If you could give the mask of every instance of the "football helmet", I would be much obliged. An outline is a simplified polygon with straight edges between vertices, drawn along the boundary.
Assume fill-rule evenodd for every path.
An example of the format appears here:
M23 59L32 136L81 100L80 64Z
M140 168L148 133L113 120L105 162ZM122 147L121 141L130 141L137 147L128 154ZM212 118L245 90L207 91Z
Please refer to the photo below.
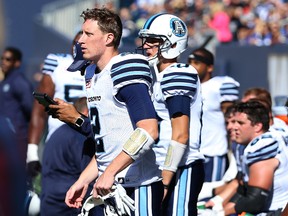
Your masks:
M27 216L36 216L40 214L40 199L38 195L33 191L32 190L28 190L26 193L25 204L25 210L27 214Z
M140 49L144 50L143 47L147 38L151 38L160 39L164 42L159 45L158 53L154 56L148 59L150 65L158 64L158 60L159 54L166 59L172 59L177 57L187 48L188 40L188 32L186 24L178 17L174 15L165 13L160 13L155 15L148 19L144 25L143 29L140 30L138 35L142 40L142 46Z

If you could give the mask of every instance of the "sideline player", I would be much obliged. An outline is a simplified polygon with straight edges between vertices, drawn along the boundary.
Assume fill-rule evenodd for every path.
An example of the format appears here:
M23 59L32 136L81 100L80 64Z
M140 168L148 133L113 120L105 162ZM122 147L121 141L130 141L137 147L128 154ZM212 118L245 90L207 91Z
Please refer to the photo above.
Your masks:
M171 14L160 13L153 16L148 19L139 33L139 37L142 38L142 47L145 51L148 57L149 65L153 67L155 71L153 82L153 101L159 121L160 127L159 141L155 145L154 150L157 156L157 161L163 169L162 174L165 191L165 197L162 207L162 215L197 215L197 209L196 205L198 196L202 186L204 178L204 155L199 151L200 145L200 139L202 106L200 90L200 81L196 70L191 66L177 62L177 57L186 49L188 33L186 24L178 17Z
M71 103L74 99L85 95L85 82L84 77L79 74L81 73L70 73L67 69L69 65L73 62L73 58L71 54L54 54L50 53L45 59L42 71L43 77L36 91L39 92L46 93L52 98L56 97L64 100ZM33 178L38 175L41 171L41 165L39 160L38 147L42 137L43 137L47 121L48 119L48 134L46 138L46 142L54 131L60 126L64 123L57 119L55 119L48 115L43 106L35 100L34 102L31 119L29 127L28 141L27 160L27 167L28 175ZM82 32L78 32L75 37L73 41L73 46L82 34Z
M235 101L239 99L239 83L229 76L211 76L214 69L214 56L211 52L204 48L198 48L189 55L188 62L190 64L196 69L200 77L203 102L203 114L202 118L203 124L201 135L201 151L205 156L205 182L213 182L221 180L228 166L228 159L227 154L229 147L227 137L227 132L225 124L224 114L228 106L231 106Z
M243 156L241 181L236 194L224 208L226 215L237 213L247 212L255 214L263 212L269 212L274 214L285 207L288 197L287 191L288 189L288 181L287 183L288 174L286 168L288 164L288 151L283 138L277 131L268 131L270 126L269 121L270 121L268 109L258 101L250 101L245 103L240 103L235 105L235 116L236 124L233 126L236 134L236 142L243 145L246 145Z
M82 26L83 34L79 40L82 50L84 59L95 62L86 68L85 78L88 104L91 122L97 145L96 150L96 155L77 180L67 192L65 202L70 207L79 208L82 204L89 183L96 180L93 191L93 197L108 195L111 191L115 180L124 186L128 195L135 200L135 215L141 215L145 213L149 215L158 215L163 194L163 186L161 180L161 173L155 162L156 158L151 148L158 136L158 130L155 112L149 93L152 79L148 63L144 56L136 54L118 53L118 48L122 34L122 24L119 16L106 8L94 8L83 11L82 15L84 22ZM62 101L57 105L50 105L50 108L55 110L56 116L61 117L57 109L61 112Z

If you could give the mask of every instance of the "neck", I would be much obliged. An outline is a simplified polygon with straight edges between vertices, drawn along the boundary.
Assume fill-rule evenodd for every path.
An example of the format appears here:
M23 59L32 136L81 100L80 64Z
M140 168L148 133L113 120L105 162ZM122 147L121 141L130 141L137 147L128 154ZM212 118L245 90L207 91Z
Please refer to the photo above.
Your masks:
M98 61L94 61L97 66L97 68L100 70L98 71L102 71L105 67L110 61L113 57L119 54L118 50L113 49L113 51L112 52L108 52L104 53Z

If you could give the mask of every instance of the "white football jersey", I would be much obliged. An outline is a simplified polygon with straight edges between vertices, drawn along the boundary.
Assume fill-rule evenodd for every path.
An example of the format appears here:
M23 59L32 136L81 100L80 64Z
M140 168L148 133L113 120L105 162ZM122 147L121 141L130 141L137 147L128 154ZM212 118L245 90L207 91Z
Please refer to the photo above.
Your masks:
M53 98L59 98L68 102L73 102L73 100L79 97L86 97L85 85L85 81L84 76L81 76L80 72L71 72L67 71L67 69L73 61L72 55L68 54L49 54L46 58L43 66L42 73L46 74L50 76L55 86L55 92ZM65 123L55 118L49 116L48 121L48 130L47 141L52 133L60 126Z
M142 83L146 85L150 88L152 79L150 69L144 56L137 54L122 53L112 58L101 72L96 72L96 65L91 65L86 68L85 77L88 105L89 106L91 122L97 145L96 150L96 155L100 175L111 162L122 150L123 145L134 131L135 127L132 123L128 112L126 104L117 100L116 95L123 86L136 83ZM152 150L138 159L116 176L116 180L126 187L135 187L141 185L146 185L156 181L160 180L161 172L155 162L155 154Z
M277 131L284 137L286 144L287 147L288 145L288 127L284 121L278 118L274 117L273 118L273 122L274 122L272 126L270 126L269 130L271 131L275 130L273 131Z
M275 158L279 160L279 165L274 173L273 186L271 190L271 204L267 207L270 211L279 209L280 208L284 208L287 202L288 198L288 180L287 182L288 176L287 168L288 166L288 150L285 144L283 137L279 133L274 131L275 132L267 132L257 137L250 142L247 146L244 151L242 167L243 177L244 182L249 182L249 166L257 162L262 160L266 160L271 158Z
M226 129L224 115L221 109L221 103L227 101L233 101L238 100L239 96L239 83L232 78L227 76L216 76L205 82L201 84L202 95L203 103L203 112L202 121L203 123L201 139L201 151L203 154L211 157L216 156L222 156L228 152L228 148L227 131Z
M160 127L159 136L159 142L156 143L153 148L156 154L158 164L162 166L165 160L167 151L172 137L172 130L170 116L167 108L166 99L173 96L183 95L191 98L190 111L190 123L188 147L179 165L180 166L187 165L199 159L204 159L203 154L199 151L200 145L201 122L202 106L199 77L196 70L191 66L186 64L176 63L166 68L165 70L160 73L155 74L156 80L153 85L153 103L157 113Z

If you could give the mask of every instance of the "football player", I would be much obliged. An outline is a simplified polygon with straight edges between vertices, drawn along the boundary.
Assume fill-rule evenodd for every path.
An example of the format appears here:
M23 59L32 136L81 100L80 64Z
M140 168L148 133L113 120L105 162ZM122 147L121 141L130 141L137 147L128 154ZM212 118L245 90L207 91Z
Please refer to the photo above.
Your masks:
M88 184L96 180L93 191L93 197L104 196L111 193L115 180L125 188L127 193L135 202L135 215L160 215L159 211L163 193L160 168L155 164L156 156L151 147L158 137L157 121L149 90L151 86L151 75L148 62L144 56L137 54L119 53L118 48L122 34L122 24L119 16L106 8L94 8L83 11L82 15L84 22L82 26L83 34L79 40L84 58L94 63L88 66L85 71L85 78L90 120L96 143L96 155L77 180L67 192L65 201L68 206L78 208L83 204L83 198L87 191ZM61 118L61 110L65 103L61 100L56 99L59 105L49 105L55 112L57 117ZM76 126L85 129L86 120L84 120Z
M50 53L46 58L43 64L42 72L43 76L36 91L38 92L45 93L53 98L55 97L60 98L68 102L72 103L74 99L85 95L85 83L84 78L80 73L70 73L67 69L69 65L73 62L73 58L71 54L56 54ZM48 120L48 133L46 138L46 142L48 140L53 132L64 123L57 119L50 117L47 113L44 107L35 100L33 107L31 119L29 127L28 141L27 160L27 168L29 176L33 178L39 174L41 170L41 166L39 158L38 149L40 143L42 138L45 133L45 127ZM75 37L73 41L73 46L82 34L82 32L78 32Z
M153 103L156 110L159 121L160 128L159 140L155 145L154 150L157 156L157 162L162 168L162 173L164 189L164 199L162 207L162 215L197 215L197 209L196 205L198 196L202 186L204 178L203 154L199 151L200 147L200 141L202 106L200 90L200 82L196 69L187 64L177 62L177 58L187 47L188 32L186 24L178 17L171 14L160 13L149 18L139 32L139 36L142 40L142 48L148 57L149 64L154 69L153 90Z
M227 132L225 124L224 114L228 106L231 106L235 101L239 99L239 83L231 77L227 76L211 76L214 69L214 56L211 52L204 48L200 48L195 50L189 55L188 62L191 65L196 69L200 77L203 102L203 114L202 118L203 124L201 136L201 151L205 156L205 182L213 182L221 180L228 166L228 159L227 155L229 147L227 137Z

